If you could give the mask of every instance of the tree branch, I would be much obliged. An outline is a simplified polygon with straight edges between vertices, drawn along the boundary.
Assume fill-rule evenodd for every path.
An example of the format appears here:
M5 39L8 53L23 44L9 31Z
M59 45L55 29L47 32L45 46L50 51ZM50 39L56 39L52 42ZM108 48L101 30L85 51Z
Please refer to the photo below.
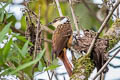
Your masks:
M12 31L15 32L19 33L24 36L25 34L25 32L21 30L16 29L13 27L11 27Z
M72 2L73 1L69 0L70 7L72 15L76 29L78 32L79 34L78 22L75 15L74 11L72 7Z
M38 18L38 22L36 32L36 37L35 42L33 55L32 59L34 60L39 52L37 51L39 40L38 38L41 37L39 35L41 27L40 22L40 5L39 7L39 11ZM32 74L34 74L34 70L36 65L35 63L32 68Z
M120 3L120 1L118 1L115 5L113 9L110 11L108 15L105 19L98 31L94 39L93 39L91 44L88 50L87 54L90 54L94 46L97 39L102 31L109 20L112 15L114 11L118 6Z
M61 8L58 0L55 0L58 10L60 16L62 17L63 16Z
M97 76L101 74L101 73L109 63L120 51L120 48L112 57L107 60L107 61L103 66L98 72L93 79L94 80L98 77Z
M44 31L48 32L52 34L53 34L54 31L46 26L42 25L41 29Z
M49 43L52 43L52 40L46 39L40 39L42 40Z
M72 74L71 80L87 80L93 70L95 66L93 62L90 57L90 54L92 50L92 48L90 47L87 48L87 51L85 48L85 52L88 51L89 51L88 48L91 48L91 50L89 54L88 52L87 55L85 55L73 61L73 63L75 67L73 71L73 76ZM103 37L106 41L106 39L109 40L107 48L108 49L104 51L106 52L111 49L112 49L112 48L120 39L120 31L119 33L120 27L120 19L117 19L112 25L111 29L110 27L109 29ZM94 35L92 41L92 46L96 46L93 44L97 44L94 42L93 41L97 39L98 41L97 37L99 36L105 25L108 21L113 12L117 7L119 5L120 1L119 1L109 13L105 19L105 20L101 26L96 36L96 34L92 34ZM76 48L80 48L82 47L78 47ZM81 45L83 44L78 43ZM114 51L112 50L113 51L108 51L110 52ZM83 38L84 42L85 42L85 41ZM80 54L79 51L78 54ZM103 54L105 54L104 52ZM87 35L88 37L88 34ZM91 45L91 42L90 43Z

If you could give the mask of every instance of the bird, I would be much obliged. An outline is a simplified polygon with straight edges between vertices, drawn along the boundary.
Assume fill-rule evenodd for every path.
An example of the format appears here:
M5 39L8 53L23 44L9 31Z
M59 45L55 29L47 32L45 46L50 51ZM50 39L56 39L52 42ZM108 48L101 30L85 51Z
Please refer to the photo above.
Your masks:
M52 37L52 55L54 55L59 58L63 62L65 67L67 71L69 76L73 75L72 74L72 66L69 61L66 54L66 50L71 47L72 43L72 33L73 33L71 25L70 20L68 17L62 16L64 17L59 17L54 19L50 24L55 27L55 30Z

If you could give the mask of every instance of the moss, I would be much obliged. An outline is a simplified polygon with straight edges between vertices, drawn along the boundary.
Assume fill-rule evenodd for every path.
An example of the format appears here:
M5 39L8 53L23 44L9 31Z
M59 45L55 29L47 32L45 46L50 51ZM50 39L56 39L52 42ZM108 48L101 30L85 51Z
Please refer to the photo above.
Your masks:
M89 54L82 57L77 60L75 60L73 61L75 68L73 71L73 75L72 75L70 80L88 80L88 78L93 70L94 68L94 64L92 60L90 59L89 55ZM120 39L120 19L117 19L112 25L112 26L103 37L104 38L105 38L109 40L109 44L106 52L112 48L113 48L113 47Z
M112 47L113 49L113 47L120 39L120 19L117 19L112 25L111 27L103 37L109 40L109 46L107 50L107 51L111 49Z
M120 40L118 37L118 39L114 37L109 35L108 37L107 35L103 37L109 40L109 44L107 50L108 51L112 48L113 48L116 43Z
M93 70L94 68L94 64L92 60L90 59L89 55L86 55L82 57L77 60L76 60L75 64L76 62L75 67L76 68L72 71L74 71L72 76L71 79L72 80L72 79L75 80L87 80L90 74ZM75 74L74 75L74 73L75 73Z

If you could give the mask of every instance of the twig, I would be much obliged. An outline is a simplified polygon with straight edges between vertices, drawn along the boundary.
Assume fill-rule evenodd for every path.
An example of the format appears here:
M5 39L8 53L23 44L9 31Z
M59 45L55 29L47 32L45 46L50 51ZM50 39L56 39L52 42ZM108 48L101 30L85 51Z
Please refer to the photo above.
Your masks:
M52 43L52 40L46 39L40 39L42 40L49 43Z
M50 29L46 26L42 26L41 29L52 34L53 34L54 31L51 29Z
M119 7L118 5L117 12L117 18L119 18ZM119 0L117 0L117 1L118 1Z
M19 33L24 36L25 34L25 32L21 30L16 29L13 27L9 27L11 28L13 32L15 32Z
M111 49L113 50L107 51L109 52L105 55L107 56L111 53L115 51L120 48L120 46L116 46L118 47Z
M104 80L105 76L105 73L102 72L100 76L100 80Z
M36 17L34 18L38 18L39 17L35 14L37 13L35 13L29 9L26 9L27 12L31 23L32 23L32 20L30 16L30 12ZM50 33L53 34L53 30L49 29L47 26L41 25L42 26L41 29L42 30Z
M46 42L44 42L44 48L46 48L46 51L45 56L46 60L51 61L49 50L48 43ZM47 0L46 4L46 8L44 17L45 19L45 24L48 24L48 16L49 4ZM46 40L48 37L48 33L46 32L45 31L43 35Z
M111 63L109 63L109 67L110 66L113 68L120 68L120 65L115 65ZM116 58L116 57L115 56L115 58ZM120 58L119 57L119 59L120 59Z
M45 64L46 68L47 68L47 64L43 56L43 60ZM47 71L47 75L48 73L49 80L51 80L48 70Z
M39 32L40 26L40 9L39 7L39 12L38 23L36 31L37 31L36 34L36 40L35 38L36 42L35 40L35 45L34 48L35 46L34 52L33 59L35 59L37 52L37 45Z
M104 28L107 22L108 22L114 11L120 3L120 1L118 1L115 5L114 7L109 13L102 24L98 31L96 35L92 41L87 53L88 54L90 54L94 46L97 39Z
M69 0L70 7L72 14L72 15L76 29L78 32L79 33L78 23L76 17L74 13L74 11L72 7L72 2L73 1Z
M27 79L27 78L28 77L24 76L24 72L22 71L18 71L19 74L21 74L17 76L22 80ZM9 67L10 67L15 70L16 68L14 64L10 61L7 61L5 64Z
M102 22L100 20L100 18L99 20L95 13L89 6L85 0L82 0L83 3L90 13L90 15L96 18L96 20L98 20L101 25Z
M116 59L120 59L120 57L119 56L115 56ZM109 57L112 57L112 55L109 55Z
M19 33L24 36L25 34L25 32L21 30L17 29L13 26L9 27L11 28L13 32L15 32ZM6 23L8 22L4 23L4 24L8 24Z
M63 16L60 5L58 0L55 0L58 10L60 17L62 17Z
M112 57L107 60L107 61L98 72L93 79L94 80L98 77L97 76L101 74L101 73L109 63L120 51L120 48Z
M40 26L40 6L39 8L39 12L38 23L36 31L37 31L36 34L35 44L34 47L33 60L35 59L38 52L37 51L37 47L39 34ZM34 64L32 68L32 72L34 75L34 69L36 64Z
M29 20L30 18L30 22L32 25L32 20L30 16L30 9L26 9L28 8L25 9L28 14Z
M52 80L54 73L54 72L53 70L50 80Z

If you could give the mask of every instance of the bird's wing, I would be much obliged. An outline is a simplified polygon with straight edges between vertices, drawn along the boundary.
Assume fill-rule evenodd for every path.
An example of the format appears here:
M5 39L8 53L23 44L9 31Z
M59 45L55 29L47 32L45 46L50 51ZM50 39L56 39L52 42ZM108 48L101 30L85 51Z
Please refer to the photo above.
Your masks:
M52 42L52 48L54 54L55 52L56 56L59 56L59 54L63 49L67 47L67 43L72 33L71 25L69 24L61 24L63 25L59 25L56 29L53 35L52 40L53 44Z

